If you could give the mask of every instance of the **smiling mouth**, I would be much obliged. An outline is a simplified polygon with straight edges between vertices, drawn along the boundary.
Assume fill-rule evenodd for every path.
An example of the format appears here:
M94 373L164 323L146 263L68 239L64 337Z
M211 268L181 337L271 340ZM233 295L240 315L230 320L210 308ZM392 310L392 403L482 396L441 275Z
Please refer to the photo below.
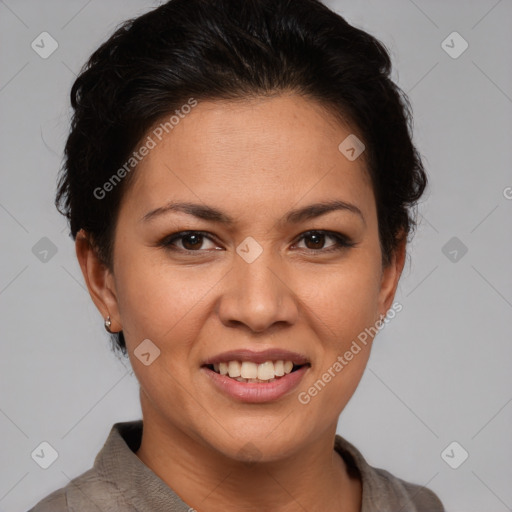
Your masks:
M311 363L299 364L295 364L290 361L277 360L279 361L266 361L265 363L259 364L249 361L235 361L223 362L216 364L206 364L202 366L213 372L243 383L259 383L264 384L276 381L298 370L303 367L310 367Z

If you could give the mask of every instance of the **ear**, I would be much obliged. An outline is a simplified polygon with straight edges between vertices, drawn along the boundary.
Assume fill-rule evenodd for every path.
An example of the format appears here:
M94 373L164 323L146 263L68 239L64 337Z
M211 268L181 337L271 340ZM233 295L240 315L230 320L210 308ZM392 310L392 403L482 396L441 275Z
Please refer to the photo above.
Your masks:
M379 313L385 316L391 307L405 262L407 237L405 236L400 236L400 242L393 254L390 262L382 271L381 286L379 294Z
M122 328L120 317L113 273L101 259L98 255L97 251L89 235L82 229L77 234L75 242L76 253L90 296L105 320L109 315L111 319L111 325L110 330L113 332L119 332Z

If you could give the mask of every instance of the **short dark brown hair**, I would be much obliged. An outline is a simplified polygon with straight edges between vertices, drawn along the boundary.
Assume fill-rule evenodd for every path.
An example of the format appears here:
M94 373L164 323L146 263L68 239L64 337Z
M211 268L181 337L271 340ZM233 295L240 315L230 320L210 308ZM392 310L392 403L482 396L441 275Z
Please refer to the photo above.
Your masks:
M157 121L172 114L192 97L198 100L237 99L294 92L319 102L340 118L348 120L361 136L366 147L365 157L376 200L383 265L389 264L393 252L415 228L414 209L428 182L420 157L412 141L412 118L410 105L405 93L390 79L391 61L385 46L371 35L353 26L317 0L171 0L152 11L123 23L108 40L95 51L80 73L71 90L71 103L74 111L56 198L57 209L68 218L72 237L82 228L89 233L101 258L110 267L115 227L121 199L134 174L130 173L102 199L95 192L123 166L142 138ZM114 343L125 353L125 342L122 332L113 336Z

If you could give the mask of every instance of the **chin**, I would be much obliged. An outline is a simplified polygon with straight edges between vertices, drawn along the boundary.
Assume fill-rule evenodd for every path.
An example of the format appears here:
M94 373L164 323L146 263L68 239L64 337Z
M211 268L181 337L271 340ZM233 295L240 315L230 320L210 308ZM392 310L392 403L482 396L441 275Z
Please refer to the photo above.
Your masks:
M272 426L262 428L261 421L244 420L243 425L224 425L225 430L220 426L219 437L204 439L211 447L226 457L236 461L251 464L281 460L300 451L303 444L307 442L304 430L299 433L295 433L295 428L283 424L281 416L278 422L273 422ZM278 432L282 428L281 434Z

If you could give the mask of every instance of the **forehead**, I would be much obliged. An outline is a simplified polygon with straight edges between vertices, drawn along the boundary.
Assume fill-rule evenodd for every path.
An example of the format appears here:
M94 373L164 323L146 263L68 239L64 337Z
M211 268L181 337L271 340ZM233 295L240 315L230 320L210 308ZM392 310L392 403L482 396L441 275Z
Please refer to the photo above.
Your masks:
M351 127L338 121L324 106L296 94L231 101L201 101L187 114L182 115L176 124L158 139L152 129L147 133L156 143L147 156L139 163L128 195L135 195L144 208L157 207L173 199L190 199L219 204L236 204L242 198L254 205L268 205L275 209L279 202L294 204L306 195L311 199L325 199L326 194L338 198L337 191L345 198L364 202L374 199L363 153L357 160L348 160L338 147L345 139L356 132Z

